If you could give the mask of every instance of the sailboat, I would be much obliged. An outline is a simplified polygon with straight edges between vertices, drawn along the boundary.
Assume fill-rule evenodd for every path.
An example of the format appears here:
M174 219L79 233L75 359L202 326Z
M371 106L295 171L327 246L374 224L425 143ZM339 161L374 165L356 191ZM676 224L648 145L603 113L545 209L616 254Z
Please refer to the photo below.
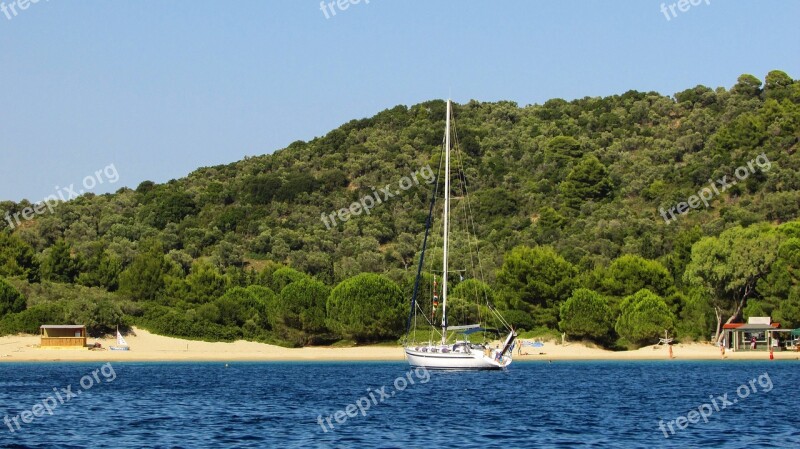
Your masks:
M447 100L446 124L443 150L444 154L443 189L444 196L442 222L442 258L441 287L434 280L433 291L432 309L429 320L427 311L422 310L419 299L420 285L439 183L437 178L432 198L412 298L404 347L407 360L411 366L442 370L490 370L505 369L512 361L513 348L516 332L488 300L488 295L483 291L487 309L508 333L502 344L494 347L487 343L472 343L469 336L480 333L486 334L489 330L480 324L473 324L450 326L448 322L448 278L451 273L449 263L450 248L451 178L450 172L451 158L451 120L453 116L451 100ZM415 343L417 333L416 323L421 316L430 328L428 341L421 344ZM437 312L439 293L442 300L442 318L440 331L434 323ZM466 187L464 183L464 192L466 197ZM458 179L463 181L461 174Z
M128 351L131 349L130 348L128 344L120 332L118 328L117 327L116 335L117 341L117 345L115 346L110 346L109 348L110 350L121 351Z

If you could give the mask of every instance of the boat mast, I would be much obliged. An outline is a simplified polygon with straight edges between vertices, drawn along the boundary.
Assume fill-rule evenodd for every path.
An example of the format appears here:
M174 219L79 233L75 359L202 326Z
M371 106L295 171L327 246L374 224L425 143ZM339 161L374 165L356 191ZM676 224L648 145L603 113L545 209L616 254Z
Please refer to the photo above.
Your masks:
M450 195L450 151L451 147L450 134L451 106L451 102L448 98L447 105L445 151L444 191L443 242L443 257L442 292L443 301L442 338L442 344L446 344L447 336L447 308L448 266L448 250Z

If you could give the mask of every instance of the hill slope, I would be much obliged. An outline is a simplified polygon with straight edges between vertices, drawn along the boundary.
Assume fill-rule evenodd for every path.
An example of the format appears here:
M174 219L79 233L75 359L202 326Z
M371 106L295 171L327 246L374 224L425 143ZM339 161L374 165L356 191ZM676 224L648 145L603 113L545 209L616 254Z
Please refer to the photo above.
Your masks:
M2 221L0 273L26 294L28 307L68 301L63 291L70 283L85 286L109 303L109 316L90 318L100 325L149 320L174 312L187 328L172 327L171 334L225 339L243 335L298 343L337 338L326 327L325 299L315 325L292 324L299 310L285 316L287 304L280 306L280 291L288 283L272 276L281 263L318 280L327 289L362 272L382 273L406 287L421 243L430 191L424 169L437 166L444 124L444 101L431 101L410 107L398 106L366 119L354 120L311 142L295 142L286 149L223 166L201 168L185 178L158 185L150 182L103 196L87 194L17 227ZM747 74L730 90L696 86L672 97L632 91L605 98L586 98L569 102L557 99L523 108L511 102L456 104L457 129L467 178L475 195L477 230L486 271L501 306L528 314L518 320L525 326L557 326L560 305L581 285L618 299L630 293L603 287L603 272L624 254L657 261L667 269L674 290L659 292L679 322L691 292L684 275L693 243L739 225L777 224L796 219L800 208L800 159L797 154L800 131L800 83L775 70L763 82ZM523 298L512 292L504 255L515 247L552 247L556 259L574 268L571 285L548 301ZM343 221L338 210L378 194L384 201ZM224 295L229 301L253 302L245 315L226 318ZM66 305L42 312L73 319L91 320ZM31 204L3 202L0 209L18 213ZM695 335L707 335L710 325L694 322ZM621 314L619 300L608 301L613 314ZM220 327L211 333L201 329L206 321ZM6 328L18 328L22 325L6 317ZM245 291L256 284L273 292ZM390 199L380 192L387 185L394 194Z

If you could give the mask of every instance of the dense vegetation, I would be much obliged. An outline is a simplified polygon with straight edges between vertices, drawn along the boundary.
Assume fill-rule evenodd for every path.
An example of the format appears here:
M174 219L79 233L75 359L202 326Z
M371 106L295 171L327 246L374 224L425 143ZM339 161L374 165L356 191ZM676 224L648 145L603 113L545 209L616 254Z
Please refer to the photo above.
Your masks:
M485 103L475 102L454 106L466 176L474 193L475 224L491 299L518 328L546 327L611 346L650 343L668 329L682 338L709 339L721 322L769 314L787 326L800 327L800 221L800 163L800 83L775 70L763 81L745 74L731 90L698 86L670 96L632 91L605 98L588 98L520 107L513 102ZM148 182L107 195L86 194L17 227L0 221L0 333L33 332L42 323L86 323L95 334L134 324L165 335L218 340L246 339L296 345L327 343L344 338L359 341L394 339L403 331L431 188L420 182L362 214L355 212L329 229L321 219L427 166L438 167L446 103L432 101L410 107L398 106L366 119L354 120L311 142L295 142L286 149L223 166L203 168L182 179L160 184ZM0 202L0 212L18 213L31 203Z

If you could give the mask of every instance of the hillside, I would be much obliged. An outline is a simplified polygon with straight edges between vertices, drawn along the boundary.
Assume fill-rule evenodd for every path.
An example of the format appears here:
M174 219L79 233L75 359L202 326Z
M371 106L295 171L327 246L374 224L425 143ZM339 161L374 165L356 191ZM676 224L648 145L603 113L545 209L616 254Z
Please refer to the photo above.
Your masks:
M697 86L670 96L632 91L604 98L554 99L540 105L471 102L454 106L465 174L474 193L475 219L487 280L496 302L521 328L547 327L614 346L651 341L653 329L669 327L685 338L708 338L716 326L716 309L725 321L732 315L771 313L787 325L800 326L800 222L800 165L800 82L776 70L762 80L743 74L731 89ZM0 306L0 332L31 331L44 321L85 322L101 333L117 325L138 325L162 334L215 340L248 339L296 345L347 339L370 341L397 338L404 326L402 313L421 243L430 192L425 169L438 166L446 103L438 100L411 106L398 106L366 119L354 120L311 142L299 141L280 151L222 166L200 168L185 178L162 184L148 182L107 195L86 194L18 226L0 221ZM360 314L359 320L387 322L383 334L341 317L385 300L384 312ZM372 286L366 298L342 296L333 307L330 300L349 284ZM366 212L339 215L338 211L377 195L383 200ZM30 203L1 202L0 211L21 213ZM748 262L737 261L736 248L747 248ZM576 317L597 312L598 319L583 324ZM645 326L640 317L659 318ZM391 198L380 192L391 185Z

